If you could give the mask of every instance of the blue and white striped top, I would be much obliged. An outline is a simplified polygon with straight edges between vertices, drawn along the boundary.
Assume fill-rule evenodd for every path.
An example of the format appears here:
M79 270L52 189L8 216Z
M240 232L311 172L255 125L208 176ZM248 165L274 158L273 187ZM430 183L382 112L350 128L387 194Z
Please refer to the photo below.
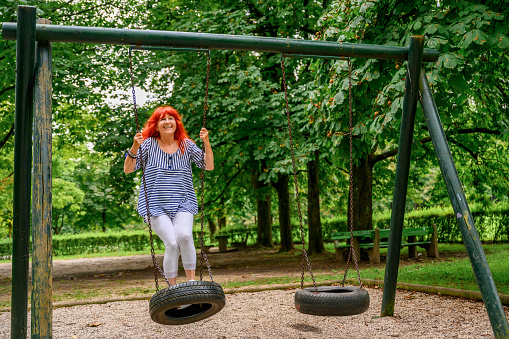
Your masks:
M202 151L194 142L188 139L184 140L185 144L185 149L183 155L179 148L174 154L165 153L159 146L157 139L150 137L143 141L138 152L139 156L136 161L135 171L141 168L141 159L142 157L145 171L146 186L150 212L151 216L167 215L172 219L177 212L188 212L194 215L198 214L198 207L196 195L193 185L191 162L193 162L200 168L204 168L205 164L203 160ZM145 197L145 190L142 179L137 208L139 214L147 222L147 211Z

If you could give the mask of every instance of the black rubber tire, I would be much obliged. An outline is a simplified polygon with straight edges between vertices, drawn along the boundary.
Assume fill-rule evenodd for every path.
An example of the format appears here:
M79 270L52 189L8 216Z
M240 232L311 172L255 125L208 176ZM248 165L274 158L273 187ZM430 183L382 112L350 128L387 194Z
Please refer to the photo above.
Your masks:
M151 317L154 322L165 325L180 325L199 321L209 317L219 312L225 306L225 296L222 288L218 283L207 281L192 281L171 286L160 290L154 294L150 300L149 307L149 312Z
M298 311L305 314L324 316L346 316L360 314L366 311L369 307L370 301L368 292L364 289L358 287L348 286L343 287L337 286L322 286L317 287L318 293L316 293L315 287L309 287L298 290L295 294L295 306Z

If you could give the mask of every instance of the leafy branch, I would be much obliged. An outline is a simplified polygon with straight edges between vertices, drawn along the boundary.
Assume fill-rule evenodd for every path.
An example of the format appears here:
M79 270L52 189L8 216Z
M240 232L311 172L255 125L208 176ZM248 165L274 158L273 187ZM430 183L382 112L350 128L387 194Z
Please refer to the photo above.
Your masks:
M500 135L501 133L500 131L487 129L488 128L471 128L467 129L462 129L454 131L448 134L448 136L454 135L478 133ZM371 158L371 163L374 164L378 162L386 159L390 157L395 156L398 152L398 147L381 154L376 155ZM418 143L423 144L427 143L432 141L431 137L426 137L419 140ZM450 142L458 145L459 146L458 142L449 139ZM478 157L473 156L471 152L468 152L476 159ZM469 151L468 149L465 150Z
M0 143L0 150L4 146L13 134L14 130L14 125L13 123L8 133L7 134Z

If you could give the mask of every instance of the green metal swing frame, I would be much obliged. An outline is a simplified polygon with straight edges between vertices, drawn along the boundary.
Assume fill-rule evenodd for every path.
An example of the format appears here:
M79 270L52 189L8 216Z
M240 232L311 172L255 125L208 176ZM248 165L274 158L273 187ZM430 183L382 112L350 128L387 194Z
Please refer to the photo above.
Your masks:
M6 40L16 40L15 139L14 154L13 236L11 338L26 338L27 330L30 217L32 216L32 291L31 338L52 338L52 313L51 166L51 97L52 89L51 76L51 42L86 43L126 45L149 46L154 49L169 48L176 50L234 50L281 53L287 56L307 58L368 58L407 61L408 66L400 132L387 261L385 275L381 316L394 315L395 297L410 163L410 159L416 108L419 99L449 195L484 303L496 338L509 338L509 326L480 241L444 132L443 127L422 66L422 62L434 62L439 58L439 51L432 49L424 49L424 36L412 36L408 46L400 47L276 38L197 33L51 25L46 19L36 20L36 6L18 6L18 23L2 23L2 37ZM33 171L33 196L30 192Z

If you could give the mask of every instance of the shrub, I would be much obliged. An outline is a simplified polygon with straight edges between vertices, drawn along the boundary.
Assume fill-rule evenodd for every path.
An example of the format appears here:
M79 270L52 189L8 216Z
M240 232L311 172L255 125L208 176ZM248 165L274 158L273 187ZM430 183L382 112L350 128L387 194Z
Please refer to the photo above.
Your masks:
M53 237L53 255L57 256L90 253L121 251L137 251L150 249L149 231L144 230L98 233L86 233L70 235L57 235ZM462 237L452 208L433 208L431 209L413 211L405 215L404 226L410 228L437 225L438 241L444 243L462 242ZM472 213L480 241L489 242L509 242L509 205L500 204L493 206L488 210L481 206L472 206ZM240 225L231 225L219 231L215 235L225 234L230 236L230 241L240 241L244 239L246 232L250 232L249 244L256 243L257 227L247 227ZM348 231L346 216L322 220L323 241L329 241L333 229L342 232ZM390 228L390 213L373 215L373 226L379 228ZM0 257L12 255L12 238L0 240ZM292 234L294 242L301 242L300 226L298 221L292 219ZM280 232L278 224L273 224L273 231L274 243L280 243ZM153 233L154 246L160 250L164 248L162 241ZM211 239L208 230L204 235L204 245L216 243L216 239ZM199 248L199 230L194 231L195 246ZM305 241L307 240L308 232L308 225L303 225Z
M150 247L149 233L146 231L123 231L119 232L95 233L87 233L68 235L54 235L52 241L52 251L54 256L71 255L90 253L122 251L137 251L151 248ZM0 241L0 256L8 256L12 254L12 239L4 239ZM153 234L154 245L159 249L163 248L162 241L158 238L156 234ZM30 242L30 252L32 251Z
M427 227L437 224L438 241L445 243L462 242L461 233L454 210L450 207L448 208L436 208L421 210L416 210L406 214L404 222L404 227L412 228L419 227ZM493 206L488 210L481 206L473 205L471 211L474 221L475 226L479 235L479 239L484 242L496 242L509 241L509 206L501 204ZM374 227L381 228L390 228L390 215L386 214L377 218L373 218Z

